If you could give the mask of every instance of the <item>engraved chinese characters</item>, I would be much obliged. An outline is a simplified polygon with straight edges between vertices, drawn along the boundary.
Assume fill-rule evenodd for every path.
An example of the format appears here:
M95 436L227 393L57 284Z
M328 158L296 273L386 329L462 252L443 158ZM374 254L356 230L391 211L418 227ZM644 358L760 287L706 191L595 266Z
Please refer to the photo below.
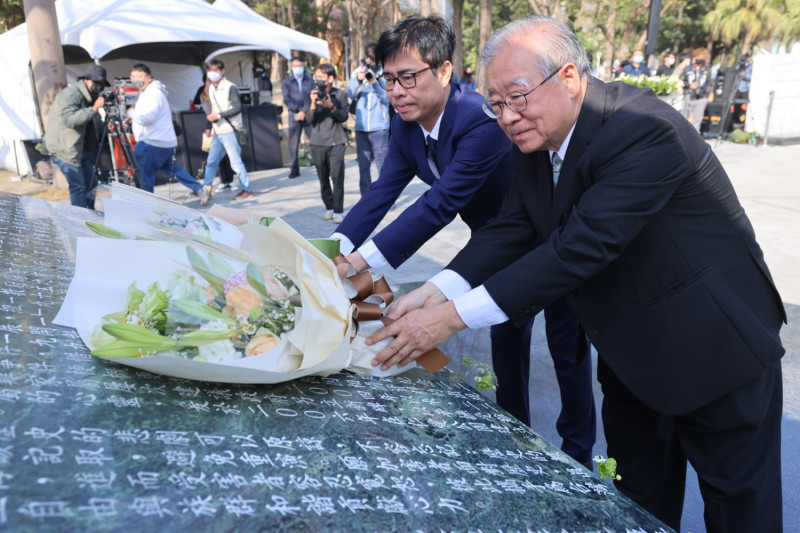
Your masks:
M91 358L73 330L50 325L70 280L75 237L88 234L82 221L95 219L93 212L0 194L0 510L0 528L17 531L166 530L207 530L210 518L219 531L308 530L396 531L423 530L547 530L592 531L602 528L661 531L660 523L493 405L447 371L431 376L418 370L389 380L344 374L303 379L274 386L219 385L165 377Z

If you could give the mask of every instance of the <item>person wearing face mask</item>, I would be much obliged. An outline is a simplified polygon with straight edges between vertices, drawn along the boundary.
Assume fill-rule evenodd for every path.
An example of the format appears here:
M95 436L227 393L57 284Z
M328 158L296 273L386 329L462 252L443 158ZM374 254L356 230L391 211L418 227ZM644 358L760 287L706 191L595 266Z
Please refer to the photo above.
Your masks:
M282 81L283 100L289 116L289 129L288 140L289 156L291 161L289 178L296 178L300 176L299 167L297 156L301 137L303 130L310 137L311 126L306 120L304 109L306 100L314 87L314 82L307 73L302 58L294 57L291 62L291 75Z
M306 101L304 109L307 121L311 127L310 141L312 154L320 184L321 196L326 210L323 218L338 224L343 220L344 181L345 174L344 159L346 145L348 138L342 124L347 121L349 113L349 104L346 92L332 86L337 76L334 66L328 62L317 66L314 75L315 87L310 93Z
M389 138L389 101L385 90L377 80L383 71L376 65L375 54L375 43L370 43L365 48L365 61L352 73L347 92L348 98L355 101L355 128L357 159L359 167L359 188L362 195L366 193L372 183L371 172L371 164L373 160L379 174L387 153Z
M469 87L470 89L475 90L476 86L476 81L474 77L474 73L471 66L466 66L463 71L463 76L460 82L465 85Z
M663 76L667 77L673 74L675 63L675 55L671 51L667 51L664 55L663 60L661 65L657 68L656 73L657 76Z
M218 170L220 162L226 153L229 157L232 168L237 174L241 191L234 196L234 200L246 199L254 195L249 180L249 175L241 156L241 147L237 139L236 130L243 127L241 99L238 90L234 84L225 78L225 72L224 63L217 59L213 59L208 62L207 77L210 82L208 89L208 99L212 109L206 116L208 124L205 134L210 136L212 128L214 134L208 154L201 196L201 205L206 205L211 198L212 190L211 186Z
M72 205L94 209L95 189L94 164L98 147L98 136L102 127L102 121L98 111L105 105L105 100L101 95L104 88L109 86L106 69L100 65L92 64L78 79L76 85L70 85L61 91L55 98L49 114L47 126L43 138L43 154L51 156L52 162L56 164L64 175L69 185L70 201Z
M707 51L703 48L698 48L693 51L691 65L684 70L682 76L684 83L685 101L684 103L683 114L692 124L699 133L703 119L704 113L707 103L707 98L713 88L713 82L710 70L706 63Z
M157 172L160 170L173 177L199 195L203 185L196 180L182 167L175 162L175 151L177 140L167 97L166 87L159 81L153 79L149 67L141 62L132 66L130 76L132 84L139 90L139 95L134 106L127 108L126 119L131 125L136 142L134 153L140 172L140 188L153 193Z
M635 50L631 56L630 61L622 70L623 73L633 76L646 76L650 74L650 72L647 66L644 62L645 58L643 50Z

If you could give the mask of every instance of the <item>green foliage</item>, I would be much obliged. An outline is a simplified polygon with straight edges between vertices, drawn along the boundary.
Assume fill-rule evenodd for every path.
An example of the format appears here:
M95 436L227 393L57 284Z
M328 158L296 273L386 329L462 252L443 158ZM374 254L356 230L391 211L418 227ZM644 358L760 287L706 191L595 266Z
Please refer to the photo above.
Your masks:
M474 377L475 388L479 391L488 390L497 390L497 378L492 368L487 364L478 362L468 356L464 356L462 361L465 368L468 368L476 371L476 375Z
M602 479L617 480L622 480L621 476L617 474L617 461L613 458L606 459L601 454L593 458L593 461L597 463L597 469Z
M20 24L25 21L23 0L0 0L0 20L2 20L2 27L0 27L0 33L7 31Z

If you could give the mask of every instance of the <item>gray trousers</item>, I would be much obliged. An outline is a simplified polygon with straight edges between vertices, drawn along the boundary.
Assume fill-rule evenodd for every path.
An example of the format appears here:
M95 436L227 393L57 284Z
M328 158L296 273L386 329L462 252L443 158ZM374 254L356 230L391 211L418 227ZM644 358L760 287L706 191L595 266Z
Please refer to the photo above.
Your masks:
M684 100L683 116L688 119L699 133L707 103L706 98L694 99L690 99L688 98Z

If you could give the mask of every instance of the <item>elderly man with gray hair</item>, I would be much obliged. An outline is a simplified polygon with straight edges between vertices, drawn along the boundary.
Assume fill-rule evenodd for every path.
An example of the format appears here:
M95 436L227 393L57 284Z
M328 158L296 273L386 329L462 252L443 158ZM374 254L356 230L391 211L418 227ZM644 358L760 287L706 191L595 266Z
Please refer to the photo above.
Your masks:
M480 327L509 320L520 324L558 297L566 296L599 357L597 374L604 394L602 413L609 454L619 462L617 488L675 529L679 531L688 460L697 471L708 532L782 531L780 428L782 409L781 341L778 334L787 317L750 223L719 160L688 121L651 92L617 82L607 84L588 75L587 53L570 27L548 18L532 17L514 22L494 33L482 56L487 66L488 94L484 107L514 144L515 173L513 186L496 218L477 231L444 271L394 304L387 316L398 320L369 337L368 344L395 337L375 358L374 365L407 364L460 329ZM531 247L540 237L546 244Z

